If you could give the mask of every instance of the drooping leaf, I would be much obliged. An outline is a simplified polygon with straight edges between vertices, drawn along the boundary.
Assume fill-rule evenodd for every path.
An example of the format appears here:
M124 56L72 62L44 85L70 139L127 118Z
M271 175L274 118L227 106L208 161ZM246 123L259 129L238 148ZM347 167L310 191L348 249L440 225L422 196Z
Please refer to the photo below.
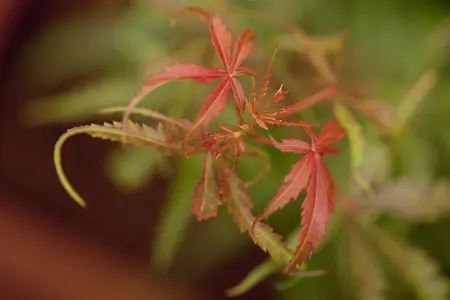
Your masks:
M252 204L249 196L246 192L244 183L232 172L229 170L222 170L224 178L222 188L223 201L227 206L229 212L242 233L250 230L255 219L255 218L252 214ZM273 229L267 225L262 223L258 223L251 232L250 235L254 242L260 246L260 248L267 252L276 260L285 262L289 260L291 256L291 252L287 246L283 242L281 236L273 232Z
M284 152L293 152L300 153L305 155L292 169L285 180L287 184L280 189L275 197L262 212L262 216L267 217L270 213L283 206L292 198L296 198L303 188L307 185L307 196L303 202L302 223L303 228L300 235L299 242L292 258L284 269L285 272L289 272L310 257L316 245L319 244L326 230L326 224L329 217L330 213L334 206L334 181L322 158L323 154L336 153L335 149L330 147L329 144L336 142L344 136L346 132L336 121L325 124L318 137L308 126L303 129L309 136L311 140L311 144L298 140L293 139L283 140L280 144L272 138L272 143L275 147ZM256 221L261 219L259 216Z
M62 185L71 197L80 205L84 207L86 205L84 200L81 197L74 189L69 182L62 168L61 153L62 147L68 138L81 134L87 134L95 138L120 142L126 141L125 142L134 146L140 146L155 147L167 153L176 153L180 151L180 144L167 143L165 133L160 128L156 129L150 127L146 125L140 125L129 121L129 125L126 131L123 130L122 123L118 122L109 123L105 123L102 125L93 124L85 126L77 127L70 129L57 140L54 149L54 163L58 177Z
M316 245L320 244L322 238L326 231L326 225L333 206L333 202L334 200L328 188L329 184L328 176L325 171L326 167L320 154L316 153L313 158L314 160L310 182L307 189L307 196L304 201L302 207L302 230L299 238L299 242L291 260L283 271L287 272L291 271L297 264L300 264L309 259L313 252Z
M192 206L191 210L196 217L198 221L206 220L217 216L218 207L221 203L218 186L218 182L215 177L214 173L213 164L214 157L210 152L206 152L204 160L202 173L199 181L195 189L194 194L192 198Z
M424 300L444 300L449 299L450 293L447 279L442 275L438 265L432 258L428 256L422 251L398 239L391 236L381 229L371 225L366 231L373 240L374 244L383 255L386 261L390 262L401 276L411 285L419 299Z
M155 129L144 124L141 125L128 120L128 126L123 126L122 122L114 122L110 123L106 123L102 126L98 125L90 125L84 127L84 132L95 138L119 142L135 146L145 146L154 147L167 152L168 153L175 153L180 151L180 143L169 143L166 138L167 137L163 127L159 126Z
M284 266L281 262L268 258L259 265L252 269L242 281L233 287L227 290L227 295L235 297L244 294L271 275L275 274L281 271ZM341 216L334 214L330 219L327 232L325 238L319 246L319 248L326 244L326 240L330 239L340 228L339 224L341 223ZM305 262L300 268L301 273L297 272L288 274L298 278L314 276L320 276L324 274L321 270L315 270L307 271ZM299 225L298 228L294 229L289 235L287 239L287 243L288 247L295 247L301 230Z

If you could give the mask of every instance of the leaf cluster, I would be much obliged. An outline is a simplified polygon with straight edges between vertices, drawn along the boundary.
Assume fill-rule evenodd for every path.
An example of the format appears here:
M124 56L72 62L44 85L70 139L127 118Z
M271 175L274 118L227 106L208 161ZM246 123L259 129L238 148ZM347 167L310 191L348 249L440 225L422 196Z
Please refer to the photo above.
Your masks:
M303 122L296 117L296 113L332 97L336 92L336 84L332 81L322 90L294 104L286 104L284 98L287 92L281 86L272 96L268 97L270 77L276 50L261 84L258 96L256 92L256 73L250 68L242 65L253 50L255 34L251 29L245 29L238 37L233 45L232 35L219 17L197 7L190 7L180 12L178 16L188 13L200 16L208 25L211 42L220 63L220 67L212 67L190 62L175 62L163 68L161 72L150 77L125 108L112 108L105 112L123 111L122 121L76 127L61 136L55 147L54 160L60 180L71 196L81 205L85 205L84 200L72 187L64 174L61 164L61 148L67 138L79 134L87 134L94 137L139 147L150 147L165 155L176 156L186 159L197 154L203 155L203 167L191 200L191 210L198 220L206 220L217 216L219 205L225 205L241 232L248 232L250 238L273 258L285 263L284 273L297 272L299 267L311 256L316 246L320 244L327 227L327 222L334 206L335 186L332 176L325 164L322 156L339 152L330 145L343 138L347 132L334 120L325 125L317 136L313 129L315 125ZM275 196L257 216L252 215L253 202L245 189L256 181L245 182L240 179L236 169L241 158L248 156L260 156L258 151L249 151L249 147L256 149L258 144L270 145L283 152L294 152L303 156L291 169ZM152 90L176 80L192 80L199 83L217 82L193 120L173 118L157 112L136 107ZM296 247L292 251L264 220L292 200L297 198L304 189L307 195L303 202L301 219L302 227ZM269 134L272 126L296 127L306 132L310 142L288 137L279 142ZM230 95L236 116L236 124L215 124L216 119L228 104ZM130 119L132 114L139 114L156 120L156 126L137 123ZM241 78L245 76L252 77L252 87L248 98ZM247 109L250 116L244 115ZM214 124L219 130L213 130Z

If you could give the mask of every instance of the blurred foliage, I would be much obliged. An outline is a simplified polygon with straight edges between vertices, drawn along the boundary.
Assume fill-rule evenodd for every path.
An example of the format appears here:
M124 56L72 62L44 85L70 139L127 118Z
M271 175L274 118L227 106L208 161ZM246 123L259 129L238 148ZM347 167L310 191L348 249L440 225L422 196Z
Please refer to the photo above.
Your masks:
M299 0L161 1L138 0L114 20L86 17L54 24L36 36L23 51L16 72L41 90L61 90L30 101L23 109L22 120L28 125L36 126L51 123L78 124L99 117L98 110L127 103L145 78L173 60L196 61L211 65L213 54L205 24L187 18L172 28L169 19L182 5L199 5L223 16L233 31L250 27L258 33L255 49L248 62L263 74L275 45L281 43L272 76L274 89L282 83L289 90L288 101L298 101L316 90L334 75L351 97L339 97L333 104L325 103L300 114L304 120L323 124L334 115L349 132L348 145L340 143L341 155L327 159L342 198L330 228L327 240L308 265L311 270L327 269L327 275L303 279L301 272L295 278L280 278L278 299L433 299L449 299L444 292L449 289L450 263L449 216L450 136L448 132L450 107L449 24L450 9L446 1L371 0L367 1L341 0ZM167 272L176 261L177 271L191 281L202 277L222 260L238 255L243 248L252 246L249 240L240 235L227 214L219 214L218 218L206 223L191 223L189 203L197 178L190 175L200 173L200 161L184 161L174 171L151 150L135 148L115 149L105 163L107 175L121 190L129 192L148 183L152 176L170 173L173 186L163 209L152 259L152 267ZM193 115L209 88L188 83L173 83L155 91L142 103L143 107L158 109L174 117ZM271 199L295 157L269 149L272 165L270 173L257 185L249 189L258 211ZM253 270L240 286L229 292L234 295L244 292L282 267L268 260ZM291 206L269 219L277 231L287 234L296 228L299 221L299 208ZM252 159L244 160L239 170L244 177L253 173L258 162ZM80 85L67 89L56 89L71 80L79 81ZM287 29L283 22L292 23L303 31L295 33ZM223 112L222 118L229 121L233 113ZM331 72L324 67L324 61L331 65ZM194 229L187 234L187 225Z

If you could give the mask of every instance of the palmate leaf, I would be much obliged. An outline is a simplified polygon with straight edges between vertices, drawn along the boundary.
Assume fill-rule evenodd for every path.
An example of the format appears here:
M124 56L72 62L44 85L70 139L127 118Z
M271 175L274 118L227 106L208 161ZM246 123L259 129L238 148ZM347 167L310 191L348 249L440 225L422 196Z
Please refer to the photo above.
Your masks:
M407 243L396 238L391 237L388 233L381 229L373 226L365 230L366 234L370 237L377 249L382 253L385 260L392 264L396 270L411 286L420 300L445 300L449 299L450 295L448 284L448 280L440 272L438 264L422 250L415 248Z
M123 129L122 123L118 122L109 123L105 123L102 125L93 124L70 129L58 139L55 145L54 152L54 163L58 177L61 183L70 196L80 205L84 207L86 203L70 184L62 168L61 155L62 147L69 137L81 134L86 134L96 138L119 142L123 142L135 146L141 146L154 147L168 154L173 154L181 152L181 145L177 143L167 143L165 133L166 133L162 127L155 129L146 125L141 125L128 121L128 125L126 130Z
M222 66L221 68L207 67L200 64L188 62L176 62L171 65L166 67L159 73L148 79L143 86L130 101L125 111L122 122L125 123L134 107L139 104L142 99L153 90L167 83L177 80L194 80L204 83L219 80L220 81L205 100L201 109L187 134L189 137L197 128L205 126L224 109L230 91L232 91L237 114L239 119L242 119L242 115L244 108L245 95L241 84L237 79L239 76L252 73L247 68L240 66L250 53L253 47L254 37L254 32L249 29L244 30L238 38L232 54L232 37L225 24L221 19L198 7L188 7L179 14L189 12L202 16L208 23L211 41Z
M294 122L286 121L286 118L326 100L333 95L336 88L334 84L294 104L282 107L283 108L268 109L273 104L282 101L287 93L288 92L283 90L283 85L271 97L264 101L265 96L266 97L273 64L277 49L276 47L261 86L258 97L256 97L256 86L254 77L252 77L252 87L250 101L245 102L250 113L259 127L265 130L268 130L268 125L289 126L309 127L310 125L298 120Z
M319 244L326 230L326 224L334 205L334 197L335 189L333 179L323 160L322 155L327 154L336 153L337 150L329 145L342 139L346 132L337 122L328 122L317 137L311 128L305 127L304 129L311 139L311 144L295 139L286 139L281 142L271 139L272 144L278 149L283 152L291 152L304 154L304 157L297 163L293 167L290 172L285 178L285 184L280 187L276 195L263 210L257 218L253 226L256 226L261 219L266 218L293 199L297 198L301 191L306 188L307 194L302 206L302 230L300 235L298 244L292 258L286 266L283 272L291 272L296 266L301 264L312 255L315 246Z
M242 233L250 230L255 219L252 213L252 203L250 197L246 192L244 183L232 172L227 169L225 170L221 170L222 174L221 177L223 180L221 187L222 191L223 200L227 207L229 212ZM281 236L273 232L273 229L267 225L259 222L250 233L250 235L254 242L262 249L270 254L272 258L279 261L286 262L291 258L291 251L283 242Z

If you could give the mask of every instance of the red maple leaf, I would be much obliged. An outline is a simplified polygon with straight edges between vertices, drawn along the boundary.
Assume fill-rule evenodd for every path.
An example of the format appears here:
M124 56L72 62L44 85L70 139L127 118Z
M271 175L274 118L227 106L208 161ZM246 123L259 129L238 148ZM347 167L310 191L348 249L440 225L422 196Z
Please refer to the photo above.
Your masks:
M221 80L206 98L200 111L197 115L188 134L189 135L201 126L207 126L213 118L219 114L224 108L231 89L233 96L238 118L241 122L243 113L245 106L245 95L242 85L237 79L239 76L252 73L248 68L242 67L242 63L246 59L253 49L254 37L254 32L249 29L245 29L238 38L235 43L233 52L232 49L232 37L223 21L218 17L212 15L208 12L196 7L190 7L185 10L200 15L207 20L212 43L222 66L219 68L211 67L207 67L197 63L185 62L176 62L171 65L166 67L159 73L147 80L144 85L130 102L124 115L124 121L129 118L129 115L132 110L142 99L146 95L156 88L162 85L175 80L192 79L201 82L210 82L216 80Z
M287 93L287 91L284 91L282 86L269 98L265 102L264 99L267 94L272 68L277 49L277 47L274 52L267 71L262 83L258 97L256 97L256 86L254 77L252 77L252 89L250 101L247 101L247 108L250 113L259 127L268 130L267 125L292 126L298 126L307 127L311 126L301 121L291 122L283 120L293 114L303 110L329 98L334 93L335 89L334 85L330 86L319 92L301 101L291 105L276 109L268 109L270 105L282 101Z
M302 263L312 255L315 245L319 244L326 229L326 224L330 213L334 205L334 183L330 173L323 160L323 155L338 152L335 148L329 146L329 144L339 141L347 132L340 127L338 123L335 121L327 124L317 137L309 127L303 128L312 140L310 144L300 140L294 139L286 139L279 143L275 139L271 138L272 144L282 152L292 152L304 154L304 157L294 165L284 179L284 185L280 187L276 195L263 210L256 219L254 224L267 218L276 211L282 208L293 199L297 198L302 190L306 189L307 195L302 206L302 229L300 235L298 244L292 258L284 269L285 272L289 272L297 265Z

